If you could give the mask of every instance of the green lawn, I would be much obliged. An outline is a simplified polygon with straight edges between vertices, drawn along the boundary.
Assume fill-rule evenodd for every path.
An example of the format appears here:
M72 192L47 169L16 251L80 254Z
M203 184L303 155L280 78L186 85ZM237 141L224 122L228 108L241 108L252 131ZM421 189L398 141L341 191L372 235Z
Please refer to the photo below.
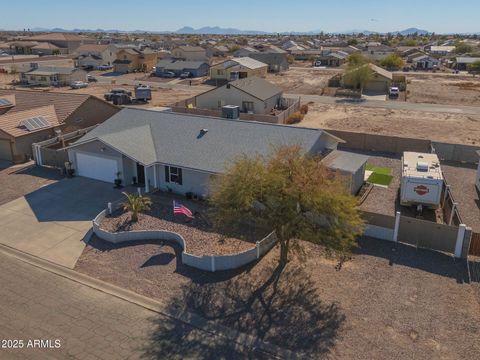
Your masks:
M366 166L366 170L372 171L373 172L377 174L388 175L392 174L391 173L391 169L386 167L378 167L367 163Z
M391 175L374 172L369 176L369 178L367 180L368 183L381 185L388 186L391 182L393 178Z

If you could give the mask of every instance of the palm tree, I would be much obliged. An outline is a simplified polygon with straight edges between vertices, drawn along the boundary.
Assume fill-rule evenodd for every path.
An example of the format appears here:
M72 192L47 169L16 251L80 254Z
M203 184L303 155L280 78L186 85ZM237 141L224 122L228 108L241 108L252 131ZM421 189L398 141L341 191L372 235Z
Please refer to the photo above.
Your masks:
M124 210L132 212L131 218L131 222L138 222L138 213L145 210L149 210L152 203L151 199L148 197L135 194L130 194L123 192L127 199L127 200L123 205Z

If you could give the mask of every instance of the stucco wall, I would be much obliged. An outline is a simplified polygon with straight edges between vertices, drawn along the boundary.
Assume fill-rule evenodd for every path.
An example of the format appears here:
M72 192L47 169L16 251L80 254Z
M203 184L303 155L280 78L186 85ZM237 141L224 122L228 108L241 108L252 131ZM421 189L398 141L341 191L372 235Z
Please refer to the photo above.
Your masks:
M183 180L182 185L177 184L165 181L165 167L162 165L157 165L156 167L158 184L160 189L166 191L170 188L174 193L183 194L190 192L202 197L207 197L209 193L209 183L212 175L207 173L186 169L182 169L182 176Z
M86 128L103 122L112 116L121 109L94 97L90 97L64 121L64 126L62 129L63 133L68 133L80 129Z
M265 102L238 89L232 86L228 89L226 85L211 91L201 94L196 97L196 104L198 108L207 109L219 109L219 101L224 105L234 105L239 106L242 111L242 104L244 101L253 102L255 114L264 114L269 113L281 96L281 95L269 99Z

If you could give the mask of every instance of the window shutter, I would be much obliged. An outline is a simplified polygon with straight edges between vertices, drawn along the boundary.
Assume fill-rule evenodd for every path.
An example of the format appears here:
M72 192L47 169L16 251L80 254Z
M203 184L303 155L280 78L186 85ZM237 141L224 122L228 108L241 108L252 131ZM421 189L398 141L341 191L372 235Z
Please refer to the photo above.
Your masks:
M180 168L178 168L178 180L177 180L179 185L182 185L183 184L182 169Z
M165 182L168 182L166 183L170 182L169 166L168 168L168 166L164 166L165 172Z

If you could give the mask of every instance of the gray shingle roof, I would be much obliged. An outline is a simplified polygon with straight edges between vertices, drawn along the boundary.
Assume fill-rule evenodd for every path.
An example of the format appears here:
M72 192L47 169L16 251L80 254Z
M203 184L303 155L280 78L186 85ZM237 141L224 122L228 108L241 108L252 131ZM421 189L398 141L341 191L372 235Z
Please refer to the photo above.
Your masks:
M159 61L156 66L158 68L163 68L167 70L175 70L192 69L196 69L200 68L203 64L209 64L204 61L185 61L168 59L164 59Z
M354 153L342 151L335 150L326 156L322 161L323 164L329 168L344 171L350 173L355 173L368 161L369 157L365 155Z
M75 142L72 146L95 140L99 140L146 166L155 163L167 164L214 173L222 173L227 162L241 155L269 154L273 146L298 144L306 151L323 151L327 137L331 140L336 138L319 129L312 129L290 126L187 115L177 113L125 108ZM209 129L202 137L201 129Z
M231 82L230 85L247 93L261 100L266 100L271 98L274 96L283 92L281 88L276 85L269 82L268 81L258 77L249 77L247 78L241 79Z

